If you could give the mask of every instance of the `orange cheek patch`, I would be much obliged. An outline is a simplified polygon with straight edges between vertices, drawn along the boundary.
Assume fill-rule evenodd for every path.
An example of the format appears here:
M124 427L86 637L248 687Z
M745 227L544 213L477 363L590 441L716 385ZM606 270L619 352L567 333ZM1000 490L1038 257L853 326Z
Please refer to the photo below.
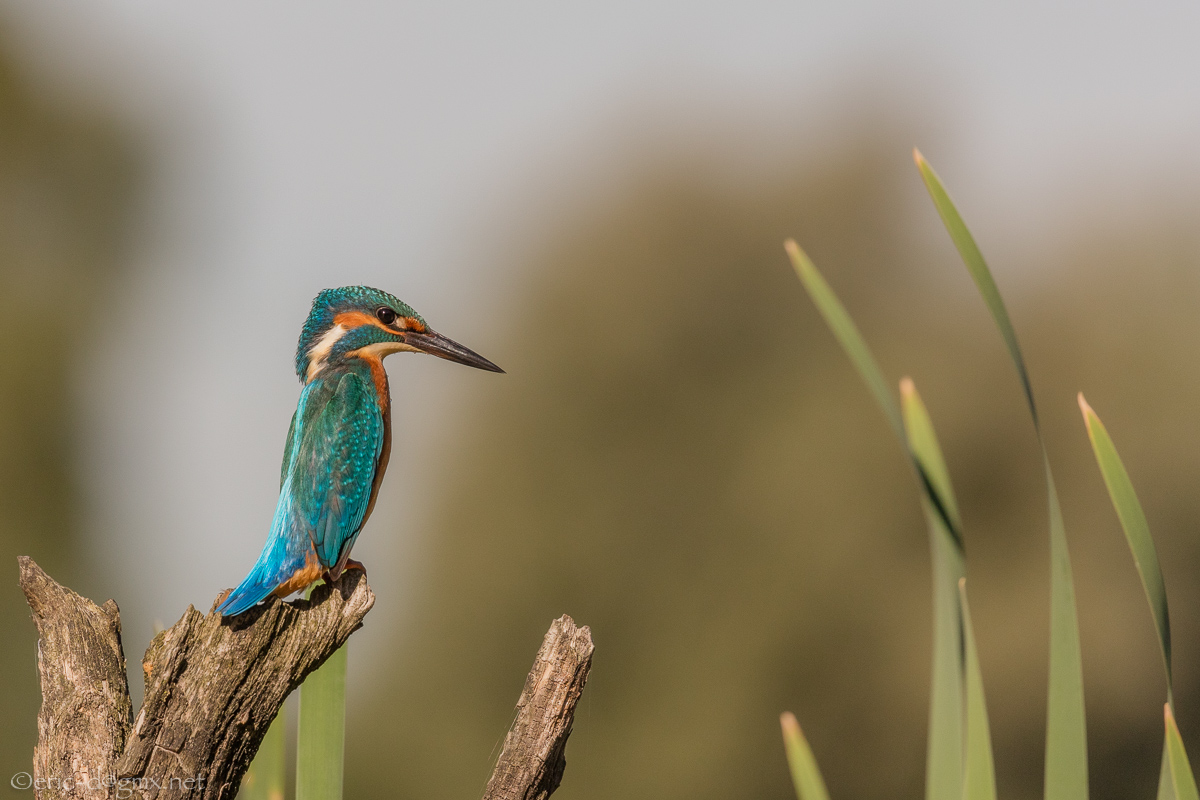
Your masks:
M334 321L335 325L340 325L348 330L368 325L373 325L382 329L387 330L386 326L379 322L374 316L358 311L340 313L334 317Z
M367 325L371 325L383 330L394 334L398 331L409 330L422 333L426 332L427 326L420 320L414 317L398 317L395 326L389 326L384 324L374 316L360 311L338 313L334 318L335 325L340 325L349 330Z

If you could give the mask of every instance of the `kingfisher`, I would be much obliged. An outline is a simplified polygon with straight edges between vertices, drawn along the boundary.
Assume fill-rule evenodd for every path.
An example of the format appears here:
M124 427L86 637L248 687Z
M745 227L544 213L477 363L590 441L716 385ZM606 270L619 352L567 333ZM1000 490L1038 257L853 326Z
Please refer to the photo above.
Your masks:
M321 291L314 300L298 342L295 366L302 388L285 443L278 503L266 543L250 574L218 605L217 612L227 617L243 613L271 595L285 597L323 578L334 582L346 568L364 568L348 556L373 509L391 451L391 406L388 380L382 360L396 351L426 353L479 369L503 373L499 366L433 330L414 309L387 292L364 286L349 286Z

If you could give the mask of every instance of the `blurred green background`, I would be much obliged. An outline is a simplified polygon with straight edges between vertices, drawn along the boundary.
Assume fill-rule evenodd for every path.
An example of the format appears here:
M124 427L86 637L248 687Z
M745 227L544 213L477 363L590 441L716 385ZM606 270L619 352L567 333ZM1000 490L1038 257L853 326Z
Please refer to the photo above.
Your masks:
M522 379L497 383L477 399L479 414L457 439L456 460L431 536L430 574L423 577L414 631L402 641L386 694L372 700L350 739L352 791L383 797L397 782L407 796L470 796L482 782L512 709L510 695L549 618L563 610L593 627L597 643L594 674L569 754L568 796L787 797L790 790L779 751L777 714L797 709L835 795L879 798L921 795L929 652L929 565L916 487L882 418L795 282L779 243L793 233L828 274L891 373L914 375L936 419L962 504L976 622L992 712L1001 792L1012 797L1040 797L1047 621L1046 508L1034 439L1011 366L901 147L913 134L880 121L871 134L824 152L819 165L798 157L755 186L736 186L667 153L615 202L554 235L530 260L530 297L516 313L518 341L529 328L556 332L505 366ZM1197 242L1186 219L1164 210L1156 225L1071 231L1029 260L1057 266L1011 289L1060 478L1075 563L1084 642L1094 797L1146 796L1154 791L1163 690L1153 632L1131 561L1095 469L1073 399L1081 386L1113 417L1162 549L1179 645L1179 708L1196 701L1196 500L1191 398L1200 388L1189 354L1197 347Z
M1002 220L981 189L941 166L954 106L892 102L892 79L882 67L804 108L820 118L819 131L763 116L773 142L719 133L681 141L651 110L609 121L623 149L595 183L547 191L520 231L489 243L481 314L452 321L454 292L412 281L442 312L413 301L436 326L504 365L508 376L431 387L453 412L433 425L424 388L443 365L391 363L399 442L428 458L394 461L384 494L413 478L426 489L412 513L392 498L372 520L363 542L380 604L352 644L352 700L347 727L347 796L462 799L482 792L532 657L550 620L564 612L592 628L598 650L570 746L561 798L789 798L777 714L796 711L836 797L921 796L930 642L928 546L912 476L884 421L800 289L780 246L793 235L829 277L894 380L911 374L935 418L963 511L974 616L994 732L1001 795L1040 797L1047 626L1046 503L1034 437L1010 362L908 159L914 143L938 166L991 260L1027 353L1062 497L1075 567L1083 640L1093 797L1150 796L1158 773L1163 688L1152 624L1125 544L1095 468L1073 397L1082 389L1112 431L1147 510L1173 603L1178 719L1192 753L1200 746L1200 558L1196 400L1200 395L1200 250L1195 197L1151 170L1126 182L1127 195L1100 203L1078 165L1063 169L1060 206L1018 198ZM0 559L28 554L79 592L121 602L133 675L155 616L170 625L183 607L150 599L164 582L201 581L189 601L203 607L241 571L260 544L277 471L257 469L255 512L202 540L166 516L125 534L90 498L118 481L114 503L142 507L145 486L120 484L121 464L141 457L147 471L186 472L196 455L175 446L168 461L149 461L139 436L176 442L154 424L97 437L95 405L115 396L100 376L148 395L175 349L256 341L249 368L270 371L272 391L231 404L198 361L178 407L162 401L164 424L201 439L252 427L277 450L296 390L285 370L314 277L278 263L262 283L231 271L210 280L222 309L153 276L158 195L150 172L164 158L141 117L120 102L66 95L28 69L28 43L10 36L0 63L0 321L8 358L0 374ZM15 579L0 588L2 768L27 769L36 730L35 636ZM119 568L120 548L150 548L161 560L152 575ZM337 256L320 280L354 282L364 273ZM405 277L377 266L368 275L405 297ZM220 489L198 479L187 485L185 505ZM195 547L210 549L219 574L189 560ZM239 312L261 302L262 329ZM146 361L145 374L122 371L130 360ZM476 275L467 259L456 288Z
M80 477L74 467L81 425L76 406L76 367L90 330L104 323L104 306L128 252L134 204L141 172L136 138L113 117L62 106L30 84L9 53L10 38L0 31L0 240L0 337L8 343L4 369L0 369L0 554L10 576L0 592L0 668L5 688L0 694L0 717L8 721L0 735L4 767L12 773L31 765L39 699L36 672L36 635L16 579L16 556L33 553L41 565L64 581L85 581L90 565L81 557Z

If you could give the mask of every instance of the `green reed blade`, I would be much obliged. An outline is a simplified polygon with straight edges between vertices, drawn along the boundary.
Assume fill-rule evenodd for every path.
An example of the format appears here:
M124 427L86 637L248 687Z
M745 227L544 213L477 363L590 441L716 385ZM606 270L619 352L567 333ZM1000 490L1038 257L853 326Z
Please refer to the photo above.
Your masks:
M997 286L979 248L937 175L918 150L914 149L914 159L932 199L962 259L979 290L998 327L1020 376L1029 406L1037 423L1036 409L1031 385L1013 326Z
M1009 315L990 271L974 239L935 172L919 152L914 149L914 159L930 195L963 261L976 284L1002 336L1021 381L1042 452L1049 507L1051 571L1051 597L1050 648L1044 795L1048 800L1086 800L1088 793L1086 727L1084 708L1081 653L1072 571L1061 510L1040 425L1028 372Z
M1166 703L1164 709L1167 748L1172 787L1176 800L1200 800L1195 780L1170 704Z
M931 502L939 497L949 519L955 528L961 527L957 504L953 491L948 470L929 415L911 379L906 377L901 380L900 387L902 413L908 447L928 488Z
M891 391L890 387L857 327L836 295L812 262L794 240L788 239L784 246L802 283L830 329L877 401L898 439L903 444L905 437L901 415Z
M285 707L281 707L279 712L271 724L242 782L238 795L239 800L284 800L285 782L285 762L286 728Z
M1163 746L1161 758L1159 784L1157 794L1157 800L1176 800L1176 795L1171 774L1171 768L1169 752L1169 738L1164 734Z
M1165 587L1155 547L1143 510L1121 459L1103 423L1080 392L1078 401L1097 462L1128 543L1156 625L1167 681L1168 703L1172 694L1171 643L1168 607Z
M933 676L931 686L926 778L926 800L957 800L962 797L964 774L964 651L962 610L958 586L964 574L964 557L959 540L946 524L948 518L958 525L957 507L945 462L928 413L912 381L906 377L901 383L901 406L908 447L926 488L922 503L929 529L933 567L934 615ZM937 497L943 498L947 513L939 513L934 506Z
M1156 625L1167 683L1167 704L1173 705L1170 627L1168 607L1164 583L1156 551L1143 510L1122 461L1103 423L1080 392L1077 398L1093 450L1108 492L1127 540ZM1169 800L1176 795L1171 768L1169 740L1164 739L1158 795L1159 800Z
M994 763L987 709L980 667L966 593L965 578L959 581L959 593L963 618L964 637L966 652L966 717L967 739L963 798L967 800L997 800Z
M963 573L962 539L957 510L947 472L928 417L914 391L903 416L878 365L849 314L811 260L790 238L784 246L806 291L882 409L888 421L908 453L923 490L922 505L929 524L933 565L934 616L933 659L927 757L926 800L960 800L962 788L963 764L963 686L962 633L957 584Z
M1083 691L1081 647L1072 570L1060 505L1047 454L1043 448L1043 465L1048 491L1050 510L1050 618L1044 797L1048 800L1087 800L1088 790L1086 722Z
M827 324L876 400L901 444L908 450L907 438L901 414L890 388L878 364L854 322L837 296L814 264L794 240L788 239L784 245L800 280ZM962 540L956 512L951 510L953 504L926 475L922 463L909 453L919 478L931 501L960 547Z
M798 800L829 800L829 795L810 746L803 734L796 718L791 712L786 712L781 715L781 725L788 763Z
M345 710L345 684L347 648L344 644L320 667L306 678L300 689L297 755L296 800L342 800Z

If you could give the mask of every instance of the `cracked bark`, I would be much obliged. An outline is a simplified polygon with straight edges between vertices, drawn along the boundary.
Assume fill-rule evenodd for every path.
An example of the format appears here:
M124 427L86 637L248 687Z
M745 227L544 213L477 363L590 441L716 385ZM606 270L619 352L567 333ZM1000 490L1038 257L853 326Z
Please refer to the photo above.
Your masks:
M484 800L545 800L559 787L566 765L565 747L572 728L574 711L589 674L594 647L588 627L577 627L569 616L564 615L553 622L544 639L517 703L517 716L505 739L502 751L484 794Z
M119 612L113 600L99 606L51 580L30 558L19 559L21 584L39 631L38 665L43 696L34 762L34 789L38 800L119 798L231 800L268 727L288 694L359 629L375 598L360 571L348 571L332 586L319 586L308 600L287 604L275 599L231 620L189 607L179 622L154 638L144 657L145 702L133 720L120 638Z
M99 789L118 756L123 752L132 722L132 709L126 678L126 665L120 643L120 619L116 604L110 600L101 607L52 581L30 558L20 558L20 581L39 632L38 664L43 700L38 719L39 740L34 757L34 780L55 777L60 788L65 779L80 787L58 793L39 793L39 797L83 798L103 796L87 789L88 785Z
M19 558L20 582L39 632L38 663L42 694L33 777L37 800L122 800L126 798L197 800L231 800L266 731L288 694L340 647L360 627L375 598L360 570L350 570L331 586L319 586L305 602L285 603L275 599L231 620L190 607L175 625L155 637L144 656L145 702L134 720L127 684L118 608L111 599L100 607L54 581L28 557ZM550 626L518 702L517 713L483 800L544 800L559 786L565 766L565 744L571 731L574 710L586 683L593 649L589 630L564 615Z

